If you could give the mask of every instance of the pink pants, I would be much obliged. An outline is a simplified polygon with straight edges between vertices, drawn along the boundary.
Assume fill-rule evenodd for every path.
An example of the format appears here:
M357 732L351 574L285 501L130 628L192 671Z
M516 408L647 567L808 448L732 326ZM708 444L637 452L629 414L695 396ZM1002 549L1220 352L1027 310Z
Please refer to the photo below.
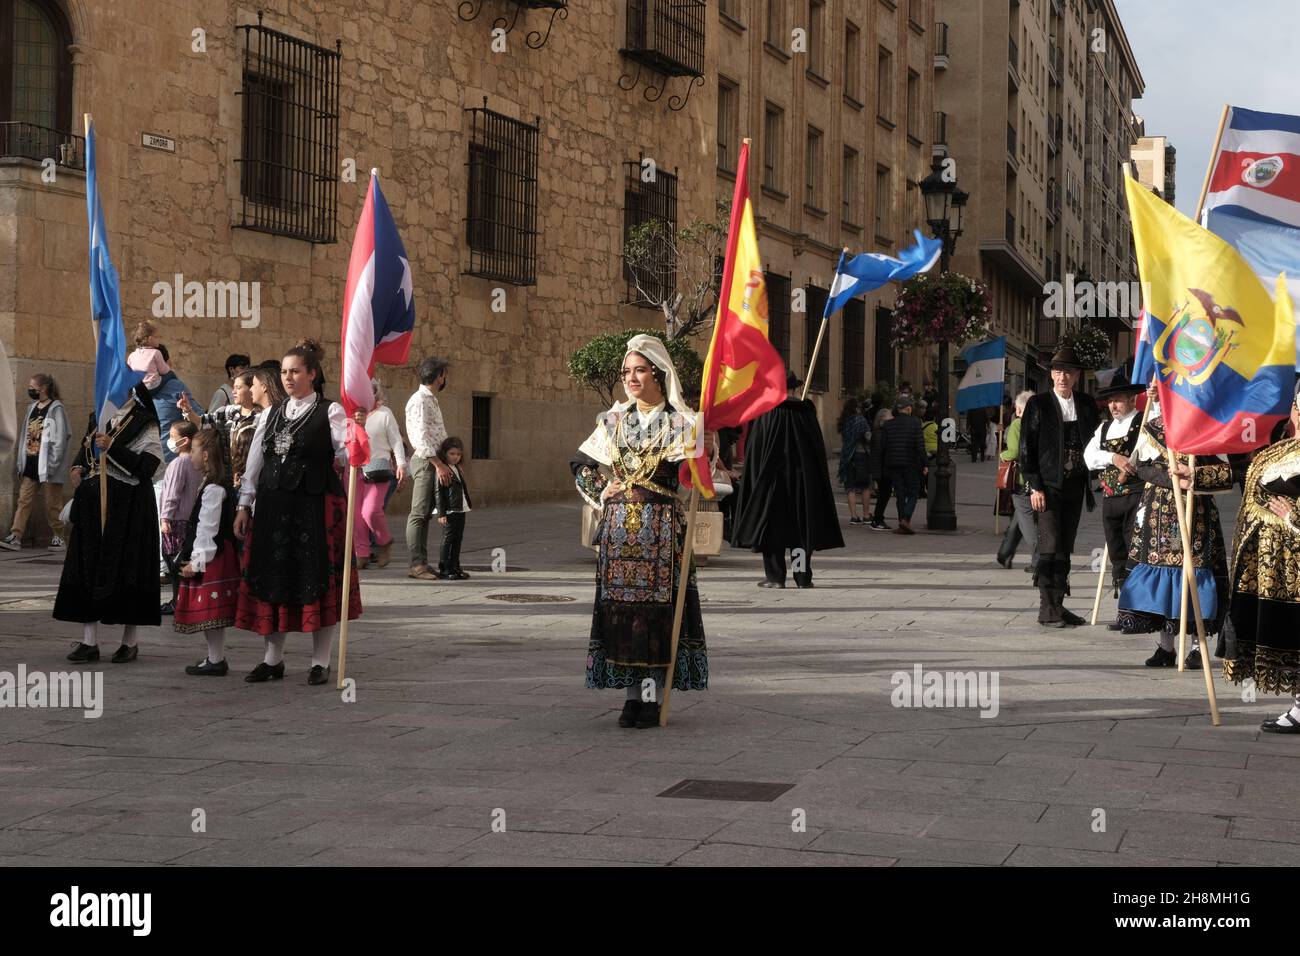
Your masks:
M384 510L384 502L389 483L385 482L373 483L364 481L359 478L357 483L358 503L355 511L353 541L355 555L359 558L368 558L370 554L370 534L373 533L378 544L382 546L387 545L393 541Z

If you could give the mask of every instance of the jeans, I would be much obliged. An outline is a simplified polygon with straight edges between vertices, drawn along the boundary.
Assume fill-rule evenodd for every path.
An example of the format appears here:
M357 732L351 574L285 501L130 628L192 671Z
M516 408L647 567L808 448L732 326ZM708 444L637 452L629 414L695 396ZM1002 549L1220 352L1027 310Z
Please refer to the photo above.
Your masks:
M1022 540L1030 542L1032 546L1032 553L1029 564L1033 567L1037 565L1038 547L1037 514L1033 511L1028 494L1013 493L1011 497L1014 513L1009 523L999 548L999 556L1008 560L1014 557Z
M898 517L900 521L910 521L918 499L920 479L920 469L915 467L898 467L888 469L889 480L895 494Z
M415 454L411 459L410 466L413 481L411 505L406 530L406 538L410 567L428 566L428 558L426 536L437 480L437 473L430 460Z

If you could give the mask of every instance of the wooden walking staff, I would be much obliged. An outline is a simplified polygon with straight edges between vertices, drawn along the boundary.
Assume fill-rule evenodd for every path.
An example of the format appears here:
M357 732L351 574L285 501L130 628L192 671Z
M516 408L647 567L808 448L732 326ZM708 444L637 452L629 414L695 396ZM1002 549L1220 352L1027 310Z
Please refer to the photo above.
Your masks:
M675 603L669 661L665 677L663 696L660 708L659 726L666 726L675 670L675 666L684 611L693 549L695 519L700 495L698 486L693 485L689 505L680 572ZM704 466L708 467L707 458Z
M1211 713L1212 725L1218 727L1221 723L1211 669L1211 656L1198 591L1193 585L1190 592L1201 649L1202 666ZM1180 481L1175 473L1176 455L1172 449L1167 448L1168 465L1175 498L1175 510L1178 517L1183 550L1183 574L1185 580L1194 580L1194 569L1192 564L1190 522L1185 519ZM1190 515L1190 506L1186 514Z
M354 523L356 504L356 487L358 466L350 464L347 492L347 520L345 538L344 572L342 585L343 589L340 617L340 623L337 689L343 689L345 677L349 609L350 605L351 576L353 572L353 549Z

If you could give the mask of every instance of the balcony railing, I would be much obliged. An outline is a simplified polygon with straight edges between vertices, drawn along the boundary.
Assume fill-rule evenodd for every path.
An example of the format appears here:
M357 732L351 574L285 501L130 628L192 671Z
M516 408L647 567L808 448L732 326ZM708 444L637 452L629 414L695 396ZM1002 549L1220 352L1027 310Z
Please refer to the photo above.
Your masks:
M52 158L58 166L81 170L85 169L85 137L26 122L2 122L0 126L0 158L24 158L39 162Z
M933 140L935 145L946 145L948 141L946 132L947 114L943 111L934 111L934 135Z
M1009 64L1018 74L1019 68L1019 63L1018 46L1012 37L1008 37L1008 44Z
M621 52L627 57L667 76L702 76L704 71L705 45L705 0L626 0L627 19L626 46Z
M936 58L941 56L946 58L949 54L948 43L948 24L945 22L936 22L935 27L935 48L934 53Z
M1058 319L1040 316L1036 322L1035 331L1035 348L1046 349L1054 347L1059 340L1060 334Z

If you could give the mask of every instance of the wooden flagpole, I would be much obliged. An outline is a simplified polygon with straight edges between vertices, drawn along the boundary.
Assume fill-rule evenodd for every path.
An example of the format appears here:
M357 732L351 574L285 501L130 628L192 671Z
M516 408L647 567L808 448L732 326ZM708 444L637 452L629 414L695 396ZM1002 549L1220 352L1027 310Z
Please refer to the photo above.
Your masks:
M675 665L689 579L690 565L693 549L695 519L700 495L698 485L693 484L690 499L672 627L672 634L669 660L665 678L663 697L660 707L659 727L666 726L675 670ZM705 468L709 467L707 457L702 464Z
M357 466L350 464L347 494L347 521L345 535L345 547L342 603L339 623L340 631L338 661L338 677L336 687L341 690L344 686L351 583L351 576L354 571L353 545L356 498Z
M801 400L806 400L821 347L829 322L829 317L824 310L822 321L808 367L801 395ZM849 251L848 247L843 247L840 259L840 265Z
M1193 588L1188 576L1184 574L1181 581L1180 592L1180 601L1178 653L1177 670L1182 673L1185 669L1187 626L1187 616L1189 593ZM1196 456L1189 456L1189 466L1192 472L1186 497L1186 507L1183 521L1190 531L1192 527L1194 496ZM1204 657L1205 649L1202 645L1202 654Z
M1211 670L1211 656L1198 592L1195 587L1190 587L1190 593L1201 649L1202 666L1211 713L1212 726L1219 726L1221 722ZM1194 572L1191 553L1191 538L1189 522L1184 519L1182 492L1179 477L1175 474L1176 458L1174 450L1166 447L1168 465L1175 498L1175 506L1183 548L1183 571L1185 580L1194 580Z
M1199 224L1205 200L1207 196L1215 162L1219 152L1223 132L1225 127L1228 114L1229 106L1224 103L1214 145L1212 149L1209 162L1193 219Z
M98 474L99 482L101 533L105 530L107 519L108 499L106 449L96 449L92 436L91 455L98 465ZM88 140L90 135L91 114L87 112L83 114L83 133ZM92 409L96 419L96 426L93 434L98 434L100 425L99 416L103 409ZM98 322L92 322L92 334L97 347L98 341ZM94 224L92 219L90 226L93 233ZM89 268L94 269L94 263L90 263Z

